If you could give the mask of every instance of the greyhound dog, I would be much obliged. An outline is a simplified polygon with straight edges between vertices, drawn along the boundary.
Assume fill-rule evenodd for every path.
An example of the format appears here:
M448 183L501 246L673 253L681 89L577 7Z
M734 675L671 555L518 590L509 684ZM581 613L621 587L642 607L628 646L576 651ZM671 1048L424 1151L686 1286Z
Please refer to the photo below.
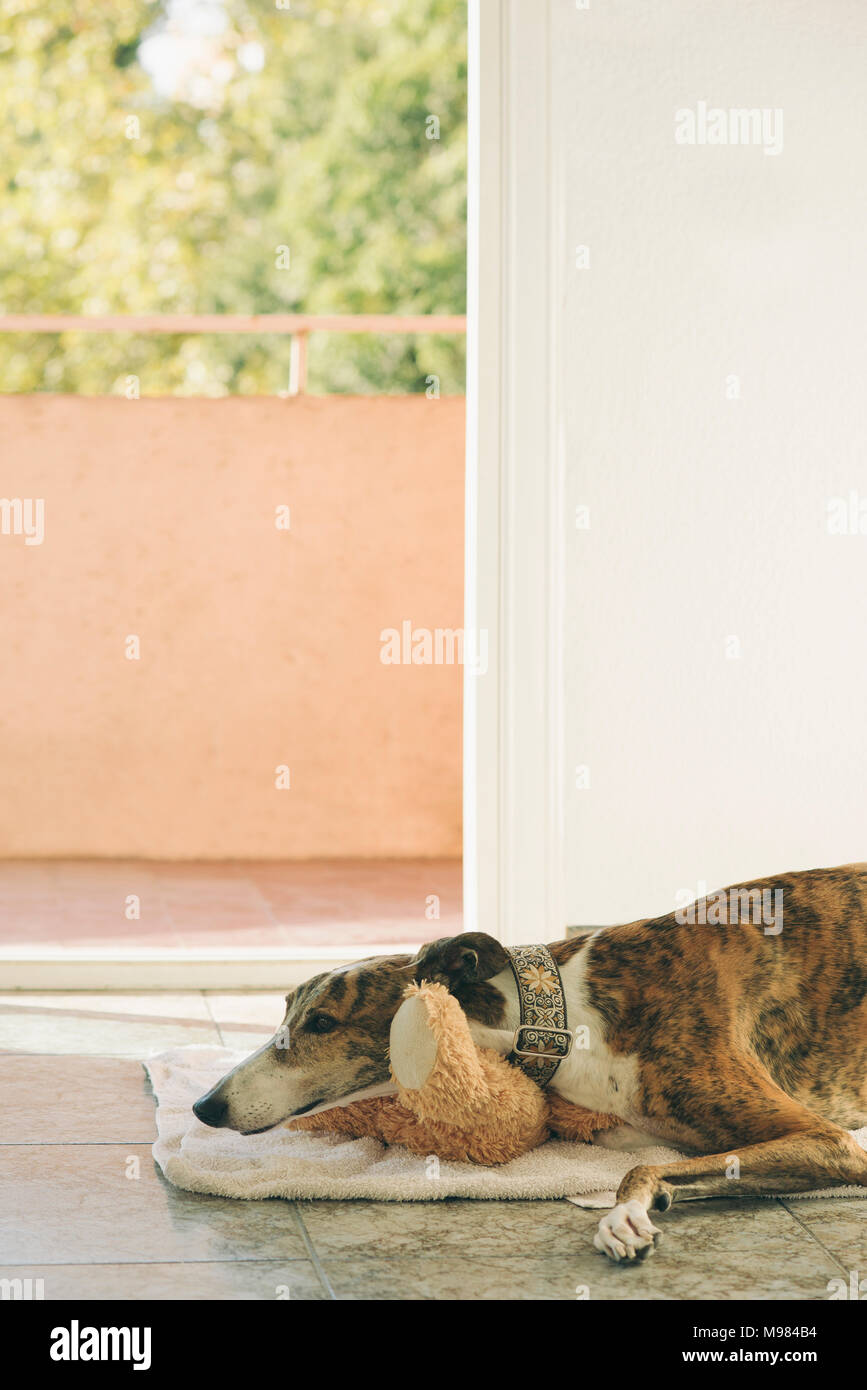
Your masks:
M615 1207L601 1219L595 1246L616 1261L645 1257L660 1235L648 1212L667 1210L675 1198L768 1195L867 1182L867 1154L847 1131L867 1124L867 864L785 874L710 896L693 910L608 928L549 945L563 982L569 1026L580 1041L558 1067L551 1088L576 1105L622 1118L613 1146L628 1149L662 1141L696 1156L668 1164L633 1166L619 1186ZM409 980L444 982L464 1007L476 1043L509 1055L520 1016L517 986L505 948L491 936L474 932L430 942L415 956L375 957L317 976L289 993L283 1026L271 1041L227 1075L192 1108L200 1121L250 1134L389 1080L389 1028ZM725 921L718 904L769 893L780 906L771 929L760 921Z

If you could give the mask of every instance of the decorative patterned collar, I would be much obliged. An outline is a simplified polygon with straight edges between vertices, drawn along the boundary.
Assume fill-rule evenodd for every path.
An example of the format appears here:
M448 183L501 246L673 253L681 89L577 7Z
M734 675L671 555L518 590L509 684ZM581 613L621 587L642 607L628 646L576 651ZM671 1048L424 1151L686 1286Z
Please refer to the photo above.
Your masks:
M520 1023L515 1033L512 1050L507 1060L518 1066L542 1088L549 1084L562 1060L570 1054L574 1037L568 1029L564 991L558 967L547 946L534 944L507 948L511 966L517 982L520 1006Z

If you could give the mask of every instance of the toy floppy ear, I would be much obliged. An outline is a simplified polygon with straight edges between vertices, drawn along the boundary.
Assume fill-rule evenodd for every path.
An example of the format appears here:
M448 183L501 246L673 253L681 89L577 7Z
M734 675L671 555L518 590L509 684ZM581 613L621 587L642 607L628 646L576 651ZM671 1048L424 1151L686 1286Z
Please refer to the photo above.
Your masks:
M484 933L467 932L457 936L439 939L421 947L414 960L414 978L418 983L424 980L443 983L450 991L463 985L485 981L500 973L509 963L509 957L503 946L493 937Z

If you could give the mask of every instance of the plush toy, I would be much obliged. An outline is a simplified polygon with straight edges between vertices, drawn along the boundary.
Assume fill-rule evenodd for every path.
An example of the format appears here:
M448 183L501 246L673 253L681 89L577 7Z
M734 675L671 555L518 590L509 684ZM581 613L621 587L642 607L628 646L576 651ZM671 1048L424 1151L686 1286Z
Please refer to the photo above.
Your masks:
M504 1163L543 1143L551 1134L588 1143L594 1134L622 1123L617 1117L587 1111L541 1089L527 1074L496 1052L475 1046L461 1005L443 984L426 981L408 986L390 1032L391 1070L398 1094L366 1098L288 1121L288 1127L299 1130L336 1132L353 1137L373 1136L388 1145L401 1144L418 1155L489 1165Z

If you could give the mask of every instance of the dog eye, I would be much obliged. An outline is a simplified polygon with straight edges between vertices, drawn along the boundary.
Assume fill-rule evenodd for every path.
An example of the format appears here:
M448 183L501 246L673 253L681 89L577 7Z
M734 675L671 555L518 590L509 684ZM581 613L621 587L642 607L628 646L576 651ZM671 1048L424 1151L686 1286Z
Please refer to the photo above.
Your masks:
M323 1014L317 1014L310 1019L307 1026L310 1031L317 1033L325 1033L331 1031L336 1025L336 1020L330 1016Z

